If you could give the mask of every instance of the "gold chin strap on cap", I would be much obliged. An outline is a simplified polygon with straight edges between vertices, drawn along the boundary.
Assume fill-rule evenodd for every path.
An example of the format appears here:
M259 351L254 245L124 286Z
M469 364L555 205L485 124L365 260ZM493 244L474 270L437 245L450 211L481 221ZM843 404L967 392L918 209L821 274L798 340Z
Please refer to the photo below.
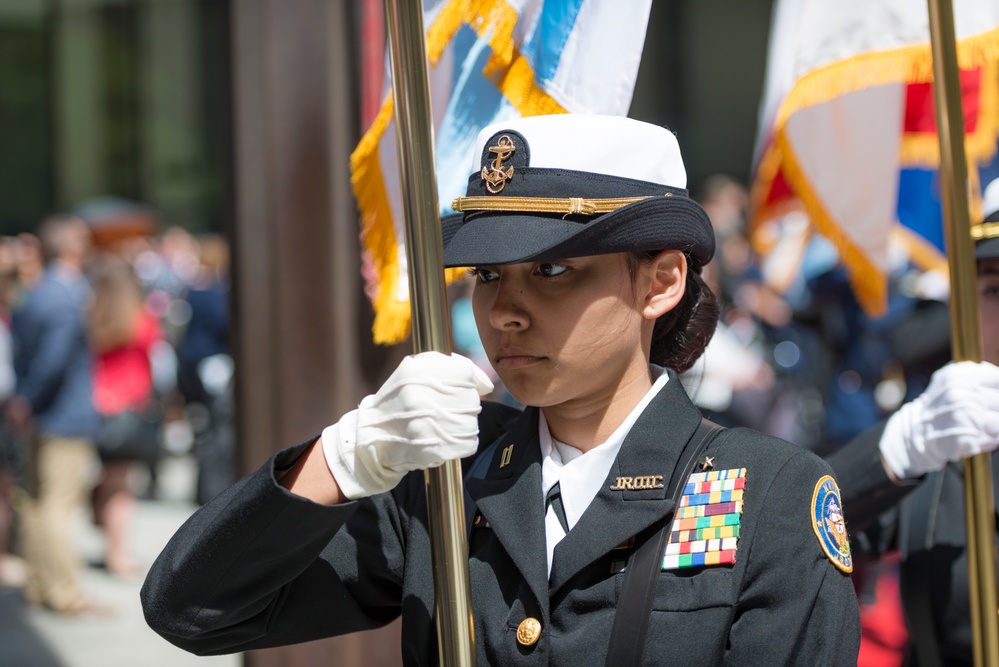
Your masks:
M480 211L529 212L540 213L560 213L566 215L593 215L607 213L637 202L660 196L671 197L672 193L661 195L617 198L588 199L584 198L562 198L486 196L460 197L452 200L452 209L457 212Z
M999 236L999 222L989 222L971 226L971 235L973 239L978 240L994 238Z

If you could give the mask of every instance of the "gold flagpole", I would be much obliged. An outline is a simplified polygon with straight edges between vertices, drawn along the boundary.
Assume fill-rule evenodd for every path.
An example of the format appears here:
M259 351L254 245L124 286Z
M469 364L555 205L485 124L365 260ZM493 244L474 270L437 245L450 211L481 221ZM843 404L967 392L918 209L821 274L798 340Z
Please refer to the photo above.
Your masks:
M971 237L968 192L968 173L965 153L962 99L956 51L954 15L951 0L928 0L933 65L935 106L940 146L940 162L945 234L951 284L951 312L953 357L955 361L981 361L981 348L977 305L975 262ZM969 579L974 665L993 667L999 666L999 626L996 583L995 518L990 454L981 454L963 460L969 571Z
M389 47L400 172L403 198L414 352L451 352L444 282L442 241L435 169L432 116L421 0L384 0L385 20ZM425 472L433 566L438 638L441 664L447 667L474 667L476 663L464 515L463 485L460 462L454 461Z

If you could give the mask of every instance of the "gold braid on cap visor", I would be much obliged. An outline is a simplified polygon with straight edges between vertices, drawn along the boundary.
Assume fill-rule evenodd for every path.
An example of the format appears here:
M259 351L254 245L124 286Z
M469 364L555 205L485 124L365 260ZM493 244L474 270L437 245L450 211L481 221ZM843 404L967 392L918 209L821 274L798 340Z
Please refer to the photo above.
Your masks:
M971 235L973 239L978 240L988 239L992 238L999 237L999 222L989 222L972 226L971 231Z
M615 198L588 199L584 198L505 197L485 196L461 197L452 200L452 209L457 212L480 211L529 212L538 213L560 213L566 215L594 215L612 212L631 204L660 196L671 197L672 193L661 195Z

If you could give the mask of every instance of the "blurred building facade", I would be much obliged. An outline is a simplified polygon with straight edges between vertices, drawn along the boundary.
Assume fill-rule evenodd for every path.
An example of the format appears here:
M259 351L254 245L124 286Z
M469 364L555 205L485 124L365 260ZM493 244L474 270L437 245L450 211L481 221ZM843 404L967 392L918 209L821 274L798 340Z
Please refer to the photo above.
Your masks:
M30 229L40 217L53 210L69 208L84 200L110 194L143 202L157 209L167 224L177 224L193 229L220 229L229 213L231 167L231 120L228 2L189 0L0 0L0 116L7 127L17 127L17 132L5 134L0 171L1 188L0 231L8 233Z

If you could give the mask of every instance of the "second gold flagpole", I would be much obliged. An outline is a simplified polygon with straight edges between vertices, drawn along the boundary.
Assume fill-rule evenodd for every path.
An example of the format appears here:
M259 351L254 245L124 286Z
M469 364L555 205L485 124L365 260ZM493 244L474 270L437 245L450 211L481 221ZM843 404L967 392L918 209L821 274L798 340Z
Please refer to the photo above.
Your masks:
M450 353L451 349L445 294L440 216L436 181L432 118L421 0L384 0L385 18L392 74L392 86L404 211L414 352L434 351ZM473 667L476 663L463 503L463 485L459 460L426 471L428 517L432 551L438 639L441 662L445 667Z
M970 231L967 164L964 147L963 107L956 51L954 14L951 0L928 0L933 65L935 106L940 146L941 187L943 195L944 226L951 283L951 308L953 355L954 361L981 361L981 350L976 292L975 262ZM978 667L999 667L999 625L996 583L995 515L990 454L979 454L963 461L969 571L969 582L974 664Z

